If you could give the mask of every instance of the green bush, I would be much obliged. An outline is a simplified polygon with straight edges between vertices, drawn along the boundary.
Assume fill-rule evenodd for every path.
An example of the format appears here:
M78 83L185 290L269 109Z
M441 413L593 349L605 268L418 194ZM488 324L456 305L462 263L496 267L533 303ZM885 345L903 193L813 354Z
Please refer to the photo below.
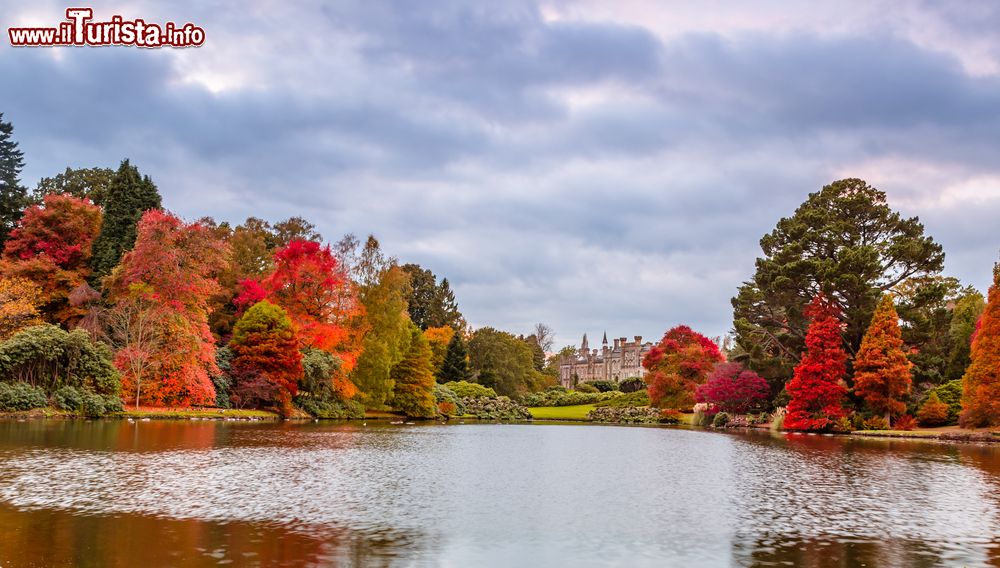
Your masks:
M494 389L486 387L480 384L466 381L452 381L444 384L460 398L494 398L498 396Z
M80 409L83 399L83 393L75 387L69 386L65 386L58 389L53 395L53 402L56 407L63 410L72 411L76 411Z
M451 389L445 384L437 384L434 389L435 402L438 404L439 411L445 415L455 415L460 416L465 414L466 410L461 398ZM445 412L445 410L450 410L450 412Z
M595 422L614 423L638 423L653 424L662 422L669 423L672 417L668 416L663 416L659 410L654 408L614 407L600 407L592 409L588 414L588 419Z
M112 353L105 344L92 342L85 331L78 329L68 332L54 325L44 324L25 329L0 344L0 380L29 383L41 387L47 393L53 393L63 386L71 386L98 394L119 396L120 392L120 377L112 362Z
M638 407L649 406L650 400L646 390L641 390L599 401L594 403L595 407Z
M123 408L122 402L120 398L116 396L103 396L89 391L83 390L81 394L79 410L82 415L88 418L98 418L110 413L122 412Z
M587 383L595 388L600 392L619 391L619 385L616 381L608 380L598 380Z
M724 427L728 424L729 420L729 415L725 412L718 412L712 420L712 426L718 428Z
M577 385L574 390L579 393L596 393L600 392L598 388L590 383L585 382Z
M324 400L306 396L299 396L294 399L294 404L307 413L316 418L327 419L356 419L364 417L364 407L361 403L351 400L346 401Z
M475 398L469 397L463 398L462 402L466 409L466 414L470 414L481 420L508 421L531 421L533 417L526 407L516 403L506 396L501 396L492 398L482 397ZM454 383L446 383L450 385Z
M10 412L19 411L25 411L45 407L49 404L43 389L21 382L15 383L0 383L0 411L6 411Z
M619 389L621 392L628 393L643 391L647 388L645 383L641 378L633 377L622 381L619 385Z
M962 409L961 400L963 391L963 387L961 379L950 381L938 386L931 391L936 393L941 402L949 405L948 414L948 423L952 424L957 423L959 415Z

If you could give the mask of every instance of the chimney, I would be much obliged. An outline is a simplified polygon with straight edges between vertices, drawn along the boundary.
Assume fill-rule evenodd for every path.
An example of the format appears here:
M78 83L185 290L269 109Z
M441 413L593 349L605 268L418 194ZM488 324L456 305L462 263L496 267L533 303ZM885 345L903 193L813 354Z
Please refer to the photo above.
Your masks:
M619 338L615 338L614 341L614 349L617 350L619 349L620 344L620 340Z

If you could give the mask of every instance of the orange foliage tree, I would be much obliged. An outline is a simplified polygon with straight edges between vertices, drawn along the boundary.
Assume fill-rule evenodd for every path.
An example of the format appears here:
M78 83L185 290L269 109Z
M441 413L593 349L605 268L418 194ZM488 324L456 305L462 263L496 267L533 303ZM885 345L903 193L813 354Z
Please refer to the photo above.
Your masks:
M963 377L962 412L960 416L960 424L964 427L1000 426L1000 264L994 270L994 281L989 290L987 304L979 322L977 331L971 347L970 363Z
M652 405L664 408L683 410L689 409L694 405L696 388L705 382L714 365L725 359L714 342L687 326L682 325L669 330L644 358L643 365L648 371L644 377Z
M6 340L25 328L42 323L38 311L41 293L39 289L33 282L20 278L0 278L0 341Z
M455 333L455 329L450 326L428 327L423 333L431 348L432 354L431 360L433 369L435 373L439 372L443 364L448 347L448 345Z
M299 342L292 323L284 309L264 299L248 309L234 325L232 339L228 345L234 355L232 366L234 376L239 380L252 380L260 375L275 387L275 401L283 415L289 415L291 411L291 399L296 394L298 382L303 375L302 356L298 346ZM237 393L240 389L238 384L233 387Z
M805 340L806 350L794 371L793 377L785 387L790 397L783 428L791 430L824 430L833 427L838 419L847 416L843 404L848 390L843 382L846 371L847 355L843 349L842 328L839 309L822 294L817 294L807 308L806 315L810 321Z
M46 195L42 204L29 207L6 242L3 255L3 275L29 279L41 289L41 312L45 316L61 323L68 324L81 317L84 311L71 305L68 300L71 291L83 284L88 275L93 242L99 231L102 217L100 208L89 201L62 194Z
M210 376L219 372L215 362L215 341L208 327L208 301L220 288L214 276L226 266L228 248L210 229L199 223L188 224L163 210L150 210L144 213L137 226L137 238L133 250L127 253L104 283L113 304L134 297L138 286L149 299L168 314L163 320L163 344L169 347L156 352L155 376L146 382L140 399L144 404L179 406L214 404L215 392ZM123 397L132 398L136 393L127 387L136 381L128 380L128 368L123 368Z
M887 423L891 424L891 417L902 415L906 409L904 398L909 394L911 387L911 370L912 364L907 358L903 350L903 341L898 322L899 317L894 306L892 294L885 294L876 309L854 361L854 373L855 392L864 399L873 410L884 415Z

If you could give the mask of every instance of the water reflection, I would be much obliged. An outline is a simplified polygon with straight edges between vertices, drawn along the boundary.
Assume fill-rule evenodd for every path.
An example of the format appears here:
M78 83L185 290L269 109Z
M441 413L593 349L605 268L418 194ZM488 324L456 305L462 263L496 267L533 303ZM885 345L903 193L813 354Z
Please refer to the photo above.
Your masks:
M724 434L659 428L523 425L429 425L419 426L197 422L35 422L0 422L0 566L41 565L149 566L272 565L665 565L935 566L943 564L1000 565L1000 448L775 434Z

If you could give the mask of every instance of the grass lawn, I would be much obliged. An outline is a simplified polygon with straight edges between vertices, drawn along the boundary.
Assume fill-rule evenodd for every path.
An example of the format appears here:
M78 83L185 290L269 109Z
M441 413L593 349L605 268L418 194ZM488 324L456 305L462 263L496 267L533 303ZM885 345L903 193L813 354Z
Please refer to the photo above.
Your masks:
M251 418L278 419L278 415L272 412L259 410L251 410L208 408L159 408L141 407L138 409L128 408L120 415L129 418L160 418L173 419L196 418L233 418L246 419Z
M534 418L540 420L562 420L583 421L587 420L587 414L596 407L592 404L585 405L567 406L555 407L533 407L528 409Z

